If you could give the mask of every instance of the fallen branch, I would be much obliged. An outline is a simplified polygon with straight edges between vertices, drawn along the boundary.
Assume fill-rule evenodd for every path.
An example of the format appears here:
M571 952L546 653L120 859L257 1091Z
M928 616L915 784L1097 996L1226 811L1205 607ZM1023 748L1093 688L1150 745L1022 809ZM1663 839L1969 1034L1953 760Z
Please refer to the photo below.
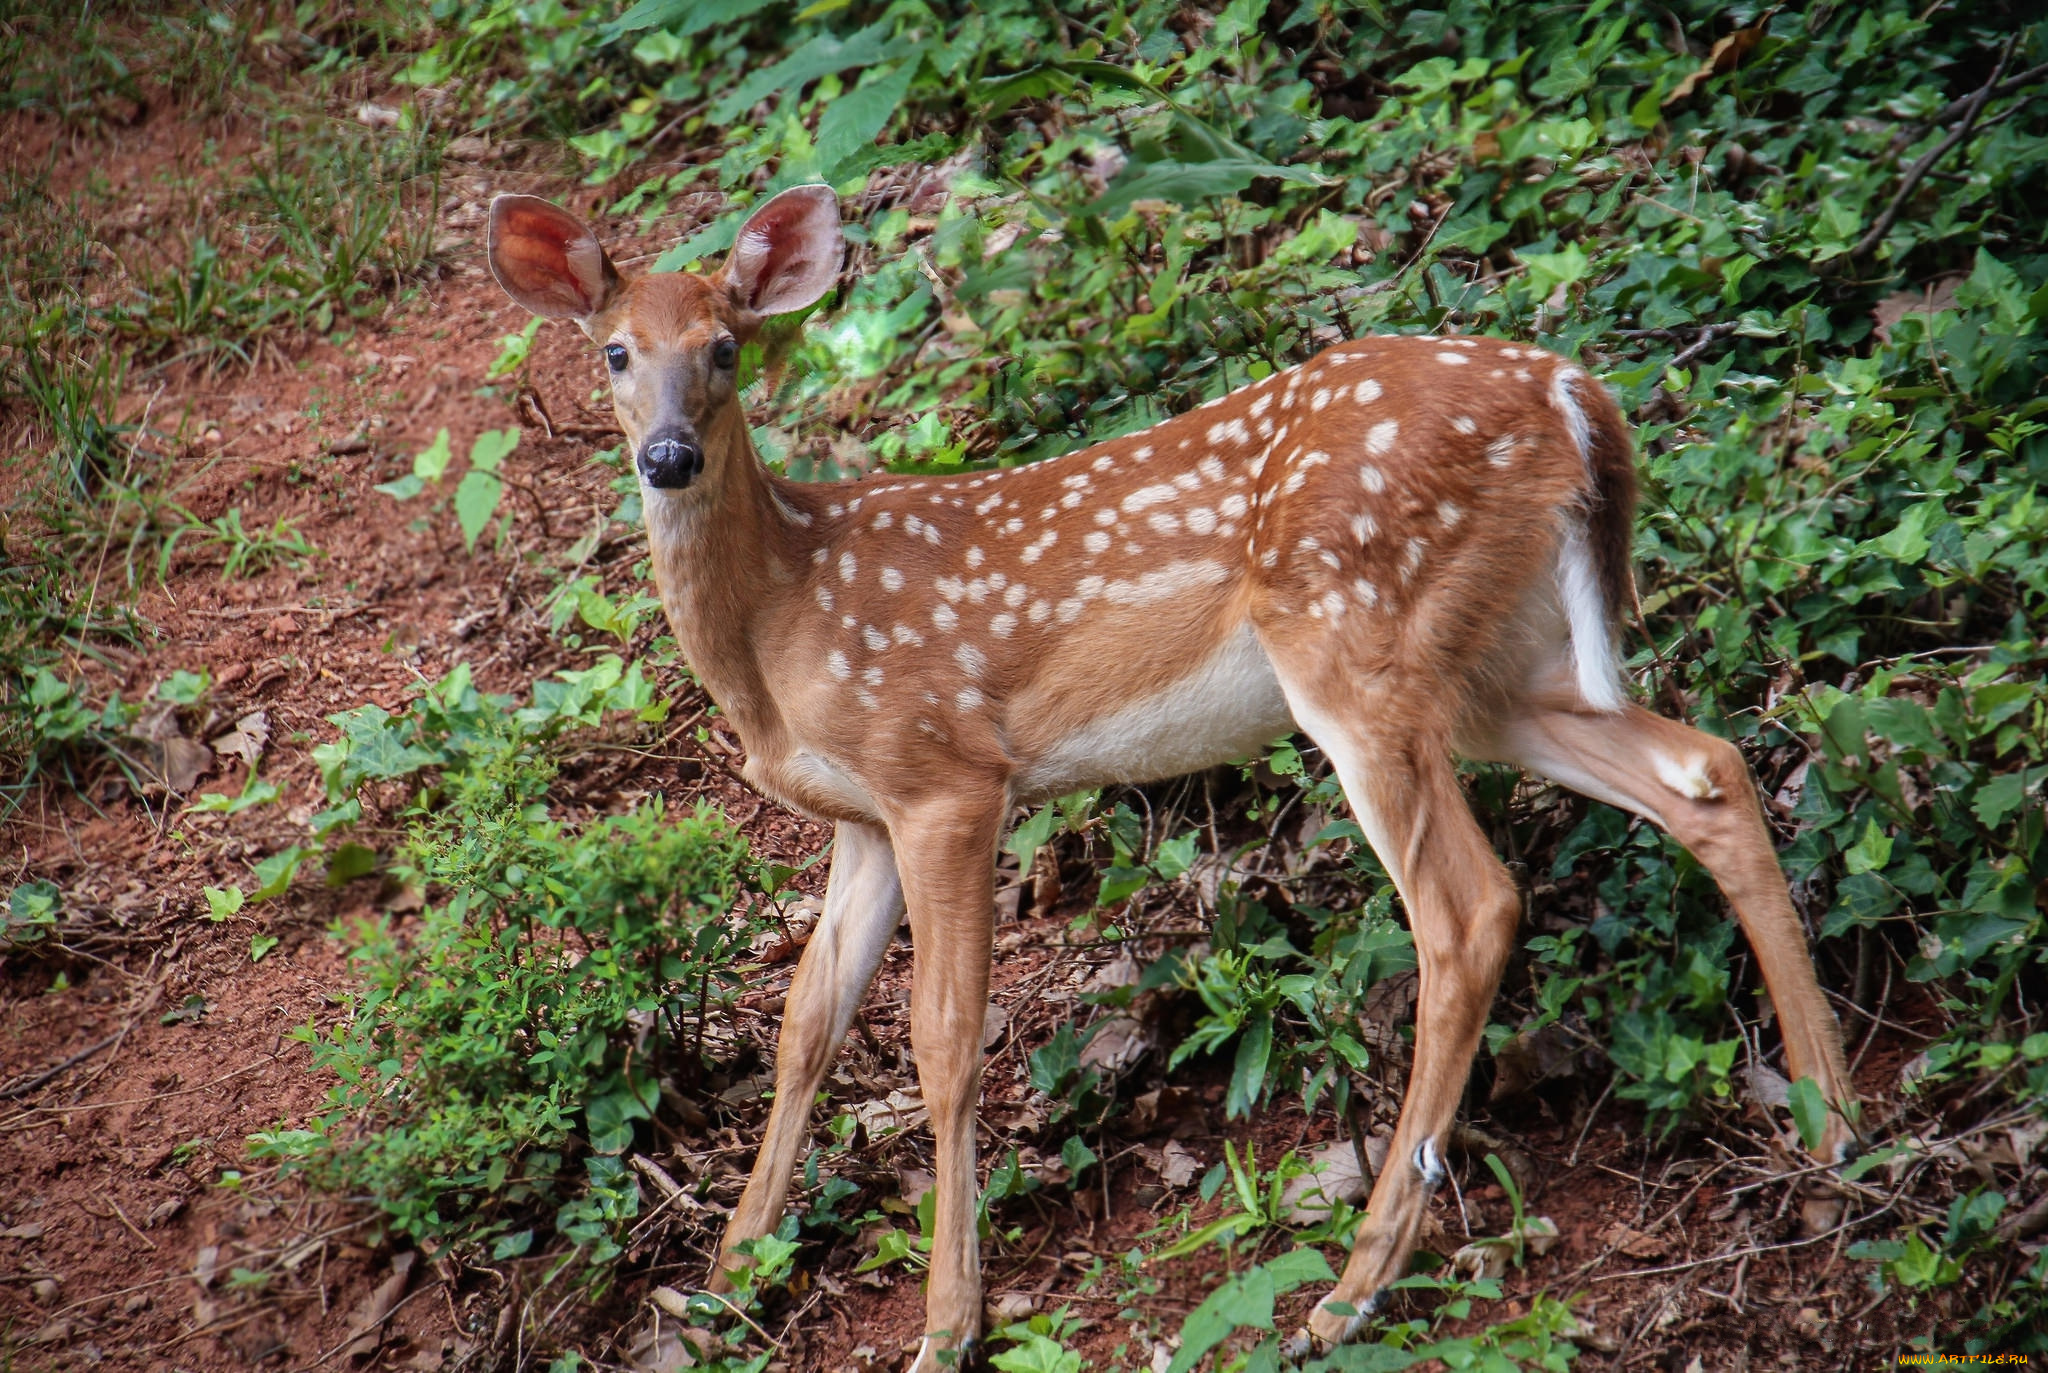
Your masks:
M2017 35L2009 38L1988 82L1965 100L1961 120L1941 142L1917 159L1904 177L1897 192L1874 224L1846 255L1852 260L1873 250L1883 239L1903 206L1930 170L1949 152L1967 138L1976 125L1985 107L1996 91L2017 40Z

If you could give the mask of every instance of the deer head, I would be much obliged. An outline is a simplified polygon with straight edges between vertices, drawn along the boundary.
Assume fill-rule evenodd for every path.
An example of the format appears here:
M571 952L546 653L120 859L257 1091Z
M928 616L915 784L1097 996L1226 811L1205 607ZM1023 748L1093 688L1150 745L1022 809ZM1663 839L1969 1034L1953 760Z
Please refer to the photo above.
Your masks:
M528 195L498 195L491 204L487 255L494 277L513 300L541 317L571 319L605 354L615 409L644 487L672 494L694 489L698 500L713 500L736 462L751 460L735 376L739 353L768 317L811 306L834 284L844 252L836 196L828 186L806 185L780 192L746 220L723 267L709 275L675 272L621 273L580 218L547 201Z

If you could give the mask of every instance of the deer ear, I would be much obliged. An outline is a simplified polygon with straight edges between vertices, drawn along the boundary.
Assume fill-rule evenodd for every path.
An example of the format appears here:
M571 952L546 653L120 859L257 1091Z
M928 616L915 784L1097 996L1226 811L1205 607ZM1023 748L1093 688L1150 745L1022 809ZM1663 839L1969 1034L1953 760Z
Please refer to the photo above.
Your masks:
M823 296L837 278L844 251L836 193L827 185L804 185L780 192L754 213L741 228L721 274L740 306L757 315L776 315L805 308Z
M488 260L495 279L517 304L543 317L585 320L599 312L619 287L620 276L589 228L578 217L541 198L503 193L492 200L488 231Z

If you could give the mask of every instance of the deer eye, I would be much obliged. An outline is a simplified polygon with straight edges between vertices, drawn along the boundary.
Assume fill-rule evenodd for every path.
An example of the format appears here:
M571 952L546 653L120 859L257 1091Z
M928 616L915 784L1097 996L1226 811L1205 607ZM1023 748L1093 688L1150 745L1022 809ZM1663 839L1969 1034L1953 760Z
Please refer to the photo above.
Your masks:
M721 338L714 345L712 352L712 360L717 367L723 370L730 370L736 362L738 350L737 342L730 338Z
M628 351L622 344L613 343L606 346L605 355L610 368L615 373L624 371L628 364Z

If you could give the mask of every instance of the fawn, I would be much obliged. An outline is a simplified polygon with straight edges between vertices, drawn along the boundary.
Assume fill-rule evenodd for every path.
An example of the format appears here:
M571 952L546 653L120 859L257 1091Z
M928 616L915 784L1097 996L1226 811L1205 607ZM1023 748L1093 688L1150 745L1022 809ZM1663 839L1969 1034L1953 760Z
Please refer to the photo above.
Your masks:
M1753 946L1783 1031L1788 1067L1833 1102L1822 1161L1850 1149L1851 1079L1746 766L1733 745L1630 704L1614 656L1614 622L1632 594L1633 447L1616 404L1583 370L1544 350L1478 337L1384 337L1349 342L1146 430L1030 466L974 473L807 485L771 475L755 453L735 380L736 355L767 317L812 305L836 282L844 247L831 188L804 185L775 195L748 219L718 272L622 275L581 220L539 198L501 195L491 205L488 257L497 280L522 307L576 323L606 357L616 413L638 469L658 591L684 654L746 745L746 780L778 801L837 823L826 906L787 995L767 1137L723 1242L716 1286L745 1261L733 1247L776 1227L822 1079L906 910L914 945L911 1043L937 1143L936 1206L920 1370L973 1343L981 1328L974 1127L990 969L995 855L1012 808L1089 786L1161 779L1245 756L1298 726L1324 751L1407 910L1420 965L1413 1068L1395 1137L1341 1279L1309 1321L1317 1340L1348 1338L1407 1264L1519 917L1518 892L1466 805L1451 755L1516 764L1665 827L1713 873Z

